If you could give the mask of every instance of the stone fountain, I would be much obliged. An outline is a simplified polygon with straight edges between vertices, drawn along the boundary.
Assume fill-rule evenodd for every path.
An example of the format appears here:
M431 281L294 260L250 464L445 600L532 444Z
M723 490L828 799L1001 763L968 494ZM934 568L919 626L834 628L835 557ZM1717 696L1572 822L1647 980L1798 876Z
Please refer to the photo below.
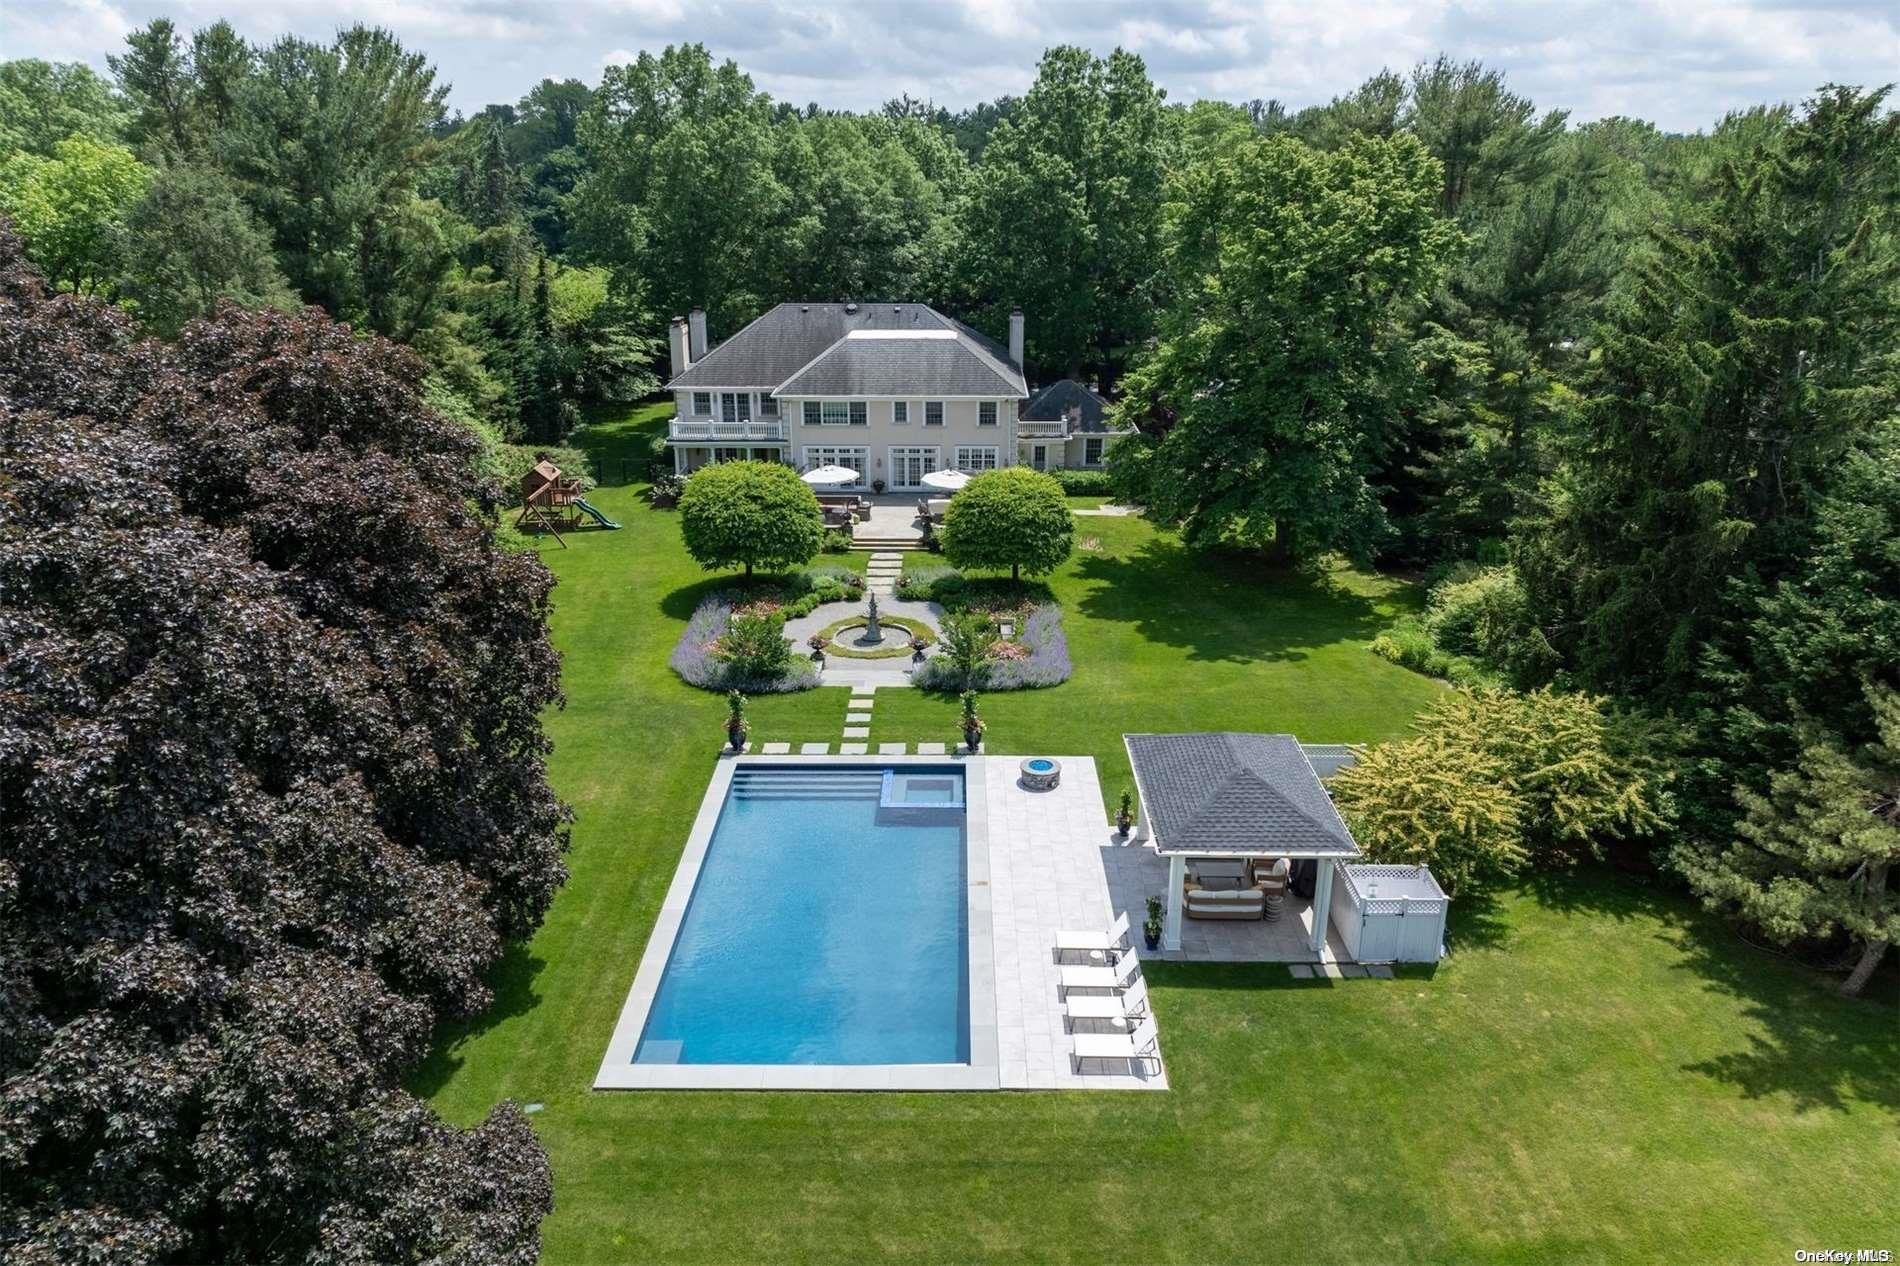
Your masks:
M877 596L874 592L869 597L865 630L859 641L861 645L877 645L882 643L885 637L881 628Z

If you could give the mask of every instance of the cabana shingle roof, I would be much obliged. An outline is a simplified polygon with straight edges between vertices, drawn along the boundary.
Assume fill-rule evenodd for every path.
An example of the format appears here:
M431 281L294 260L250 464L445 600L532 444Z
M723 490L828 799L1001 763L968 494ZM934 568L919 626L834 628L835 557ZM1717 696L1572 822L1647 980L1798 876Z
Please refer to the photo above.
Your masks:
M1130 734L1123 736L1159 854L1356 857L1360 852L1300 744L1292 735L1221 732L1182 734Z

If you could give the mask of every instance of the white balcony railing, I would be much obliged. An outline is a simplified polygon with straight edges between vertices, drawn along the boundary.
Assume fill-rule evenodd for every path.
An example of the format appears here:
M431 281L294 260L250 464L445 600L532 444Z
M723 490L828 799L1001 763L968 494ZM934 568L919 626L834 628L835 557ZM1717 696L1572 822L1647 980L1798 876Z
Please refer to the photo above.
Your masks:
M786 437L783 419L757 419L748 421L728 422L707 418L676 417L670 423L669 434L673 440L736 441L781 441Z
M1066 420L1044 421L1019 420L1018 425L1018 437L1026 439L1058 439L1067 438L1069 431L1069 424Z

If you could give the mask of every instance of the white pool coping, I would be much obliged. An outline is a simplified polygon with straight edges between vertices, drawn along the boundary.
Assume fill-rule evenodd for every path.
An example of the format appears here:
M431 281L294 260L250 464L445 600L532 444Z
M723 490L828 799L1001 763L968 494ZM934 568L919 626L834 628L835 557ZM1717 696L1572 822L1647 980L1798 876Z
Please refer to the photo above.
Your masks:
M595 1079L594 1089L921 1090L996 1090L1001 1088L990 879L990 849L985 758L949 755L854 757L776 755L723 757L718 762ZM969 1064L823 1065L640 1064L633 1058L680 930L733 777L739 767L799 765L872 768L960 765L965 769L965 853L970 1055Z

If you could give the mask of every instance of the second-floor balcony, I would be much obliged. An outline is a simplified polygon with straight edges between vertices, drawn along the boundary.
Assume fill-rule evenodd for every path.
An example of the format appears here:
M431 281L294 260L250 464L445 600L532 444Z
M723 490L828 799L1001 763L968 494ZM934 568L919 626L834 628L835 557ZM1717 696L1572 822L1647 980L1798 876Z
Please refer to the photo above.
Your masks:
M1066 439L1070 432L1070 423L1066 420L1043 421L1019 420L1017 427L1018 437L1022 439Z
M669 437L677 441L782 441L785 437L785 426L782 419L757 419L731 422L705 417L676 416L670 424Z

